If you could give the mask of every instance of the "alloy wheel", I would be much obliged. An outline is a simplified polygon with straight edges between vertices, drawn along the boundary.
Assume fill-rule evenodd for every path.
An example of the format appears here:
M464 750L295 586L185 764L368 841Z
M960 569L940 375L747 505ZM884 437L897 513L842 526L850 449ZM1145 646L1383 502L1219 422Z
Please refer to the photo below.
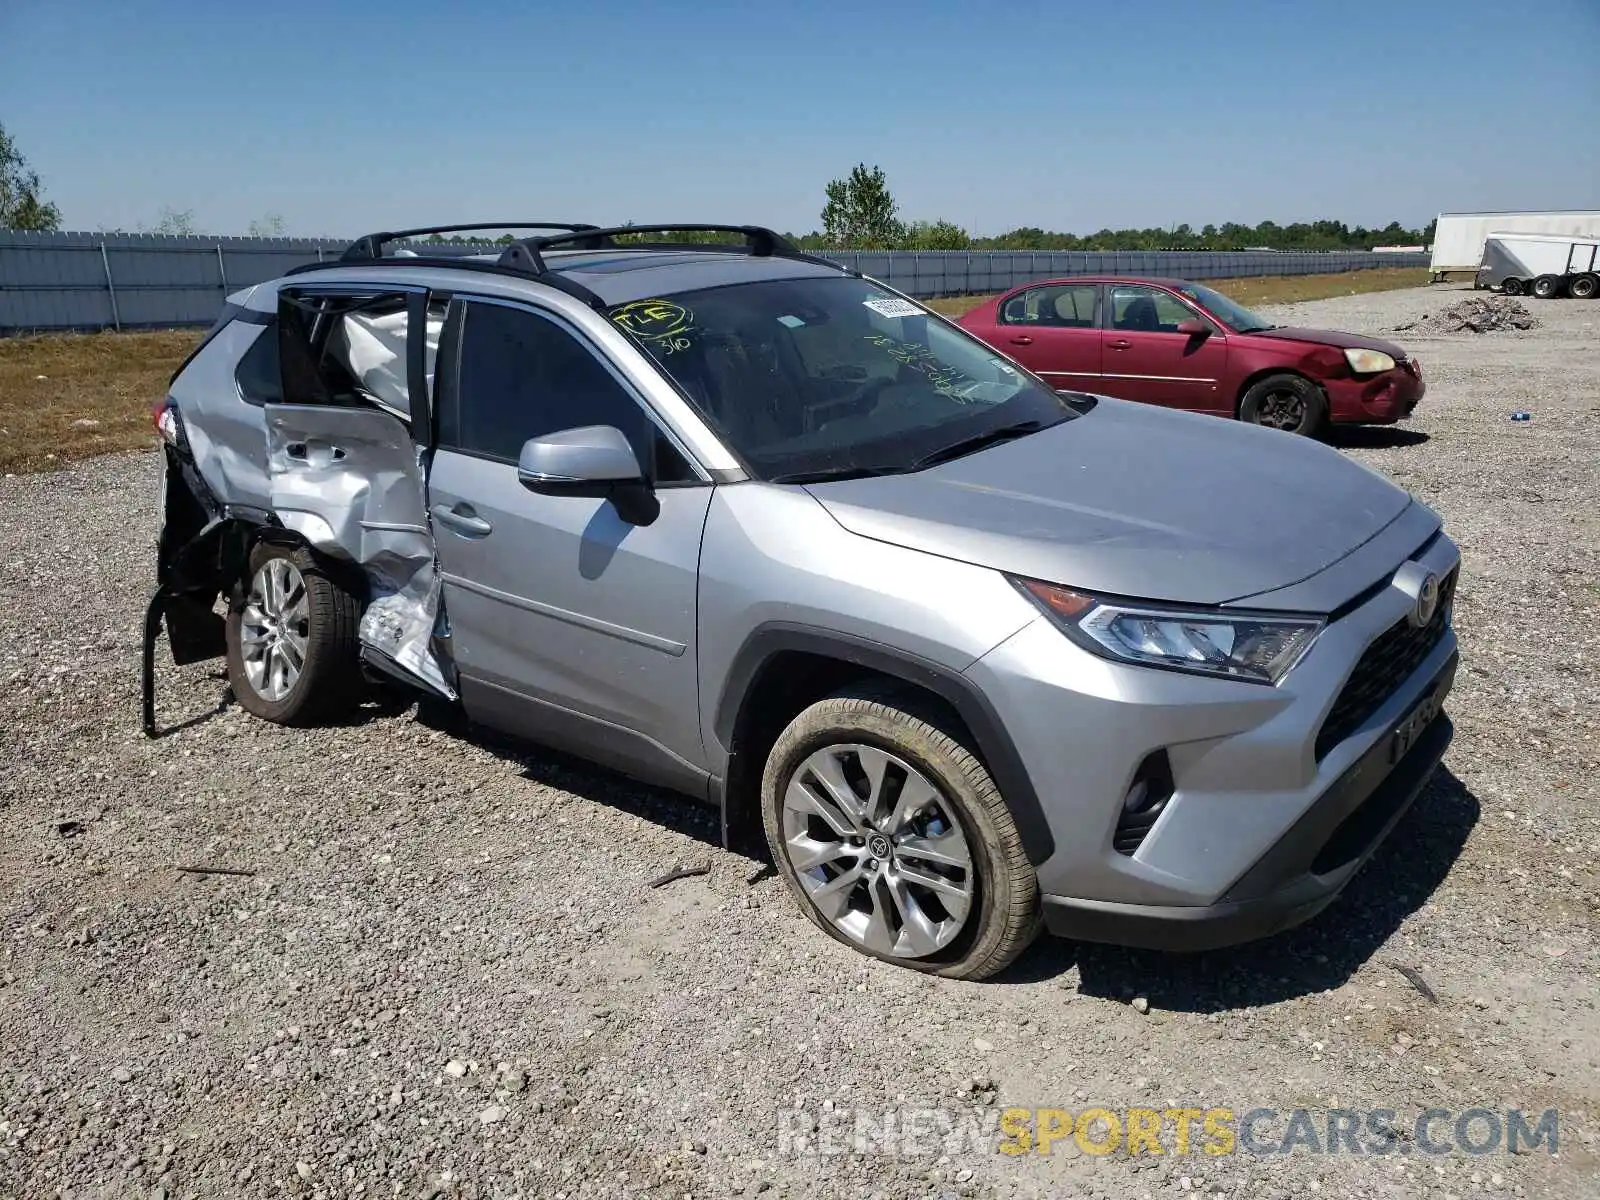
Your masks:
M1304 398L1294 392L1285 389L1271 392L1262 400L1258 412L1258 423L1265 426L1291 432L1297 430L1304 421L1306 409Z
M309 634L309 606L305 580L296 566L286 558L272 558L262 565L252 579L240 626L241 656L249 686L263 699L274 702L283 700L295 688L305 664Z
M816 910L848 940L882 956L923 959L948 947L964 928L975 903L976 873L965 835L940 791L923 773L898 756L873 746L835 743L812 752L792 775L782 801L783 848L791 867Z

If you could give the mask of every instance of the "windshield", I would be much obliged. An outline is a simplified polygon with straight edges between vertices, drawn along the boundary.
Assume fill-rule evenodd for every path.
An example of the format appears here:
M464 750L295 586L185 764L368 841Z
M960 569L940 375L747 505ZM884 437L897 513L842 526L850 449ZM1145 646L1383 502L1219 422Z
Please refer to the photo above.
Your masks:
M911 470L957 453L970 441L972 449L1069 419L1077 413L1067 400L993 351L914 304L858 278L842 276L742 283L632 302L611 309L612 320L635 337L758 476L780 482Z
M1276 325L1218 292L1202 285L1185 282L1176 289L1198 303L1234 332L1247 333L1276 328Z

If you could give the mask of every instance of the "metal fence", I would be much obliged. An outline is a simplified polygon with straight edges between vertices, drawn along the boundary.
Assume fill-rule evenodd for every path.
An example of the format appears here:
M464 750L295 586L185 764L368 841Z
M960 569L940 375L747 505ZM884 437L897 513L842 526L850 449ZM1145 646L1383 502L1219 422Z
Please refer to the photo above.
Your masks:
M301 239L175 237L152 235L0 232L0 334L52 330L133 329L211 324L227 293L278 276L296 265L339 256L347 242ZM1201 280L1249 276L1328 273L1376 267L1427 265L1426 254L1352 252L1176 251L1058 252L971 251L840 252L826 256L920 298L997 292L1031 280L1071 274L1159 275Z

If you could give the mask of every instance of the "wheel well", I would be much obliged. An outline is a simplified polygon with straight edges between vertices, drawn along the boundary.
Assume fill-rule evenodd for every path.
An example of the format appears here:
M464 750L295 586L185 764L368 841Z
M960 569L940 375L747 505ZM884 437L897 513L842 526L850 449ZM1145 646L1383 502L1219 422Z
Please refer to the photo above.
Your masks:
M1238 417L1242 409L1242 403L1245 396L1254 385L1271 376L1284 375L1300 378L1320 390L1322 385L1303 372L1289 367L1273 366L1258 370L1243 380L1234 399L1234 416Z
M952 704L931 689L900 676L822 653L793 649L778 651L763 662L744 694L732 728L724 791L724 806L729 846L763 851L759 791L768 753L781 733L803 709L851 685L878 683L893 686L915 700L919 715L937 724L983 760L977 740Z

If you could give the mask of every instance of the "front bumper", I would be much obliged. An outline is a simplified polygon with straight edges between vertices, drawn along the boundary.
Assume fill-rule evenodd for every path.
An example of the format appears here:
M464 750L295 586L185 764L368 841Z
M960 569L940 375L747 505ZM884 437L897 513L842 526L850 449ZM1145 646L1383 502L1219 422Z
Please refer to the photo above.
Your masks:
M1300 663L1275 687L1111 663L1080 648L1042 617L965 669L1010 737L1044 810L1053 846L1037 864L1040 893L1050 898L1051 925L1085 939L1151 942L1136 931L1146 917L1163 924L1224 922L1215 942L1235 941L1301 921L1333 898L1384 832L1360 826L1370 837L1343 834L1339 862L1314 862L1340 824L1356 810L1399 814L1434 763L1425 750L1405 755L1390 784L1375 755L1387 756L1397 727L1407 724L1456 659L1457 641L1448 624L1405 674L1357 709L1354 726L1341 719L1332 742L1321 736L1337 709L1367 652L1416 610L1405 561L1445 579L1459 567L1459 551L1419 507L1327 572L1255 602L1286 611L1316 611L1388 572L1389 580L1340 611ZM1166 756L1171 797L1142 834L1129 838L1123 803L1151 755ZM1416 730L1417 742L1443 752L1449 724ZM1404 782L1416 766L1416 789ZM1383 801L1363 805L1381 789ZM1290 851L1309 849L1297 862Z
M1426 392L1419 365L1413 361L1375 375L1324 380L1322 385L1328 398L1330 419L1336 423L1393 423L1410 416Z
M1380 739L1319 798L1302 817L1217 903L1204 906L1163 906L1105 902L1047 895L1043 897L1045 925L1052 934L1075 939L1164 950L1202 951L1265 937L1303 923L1327 907L1368 860L1425 786L1454 736L1449 716L1438 714L1398 763L1389 763L1389 739ZM1448 690L1457 663L1454 655L1429 688Z

